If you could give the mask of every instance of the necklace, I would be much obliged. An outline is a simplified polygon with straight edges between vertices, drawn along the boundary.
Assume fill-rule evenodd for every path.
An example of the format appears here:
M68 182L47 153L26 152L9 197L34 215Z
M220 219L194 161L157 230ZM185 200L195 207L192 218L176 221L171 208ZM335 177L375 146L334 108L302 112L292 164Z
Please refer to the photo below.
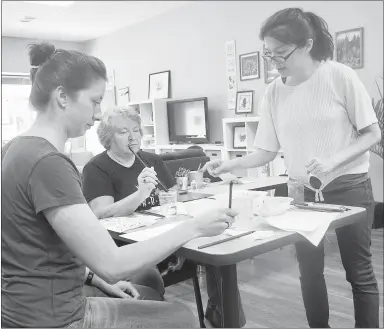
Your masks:
M114 161L125 167L130 168L133 164L135 160L134 158L132 163L130 160L129 163L121 160L116 157L112 152L108 151L107 152L108 156Z

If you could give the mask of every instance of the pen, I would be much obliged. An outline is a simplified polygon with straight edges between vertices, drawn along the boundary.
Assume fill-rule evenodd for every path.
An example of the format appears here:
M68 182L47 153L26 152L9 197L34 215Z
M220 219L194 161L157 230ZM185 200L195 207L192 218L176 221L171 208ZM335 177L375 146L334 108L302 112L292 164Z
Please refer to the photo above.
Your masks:
M251 231L246 232L233 236L220 240L210 243L204 245L198 246L198 249L202 249L219 244L236 239L253 233L256 232L253 230Z
M130 150L137 158L144 166L144 167L148 168L148 167L144 162L138 155L136 152L134 152L132 148L128 145L128 147ZM162 186L162 187L166 192L170 192L169 191L163 183L158 179L155 180Z

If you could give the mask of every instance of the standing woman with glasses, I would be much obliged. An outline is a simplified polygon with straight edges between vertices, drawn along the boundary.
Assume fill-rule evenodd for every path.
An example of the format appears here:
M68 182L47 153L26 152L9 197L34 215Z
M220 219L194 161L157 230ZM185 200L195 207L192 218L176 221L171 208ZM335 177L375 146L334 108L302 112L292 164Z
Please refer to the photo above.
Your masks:
M347 280L352 285L356 327L379 327L379 292L371 261L371 227L373 220L374 205L371 182L368 177L369 159L369 149L380 140L381 134L369 95L354 70L340 63L332 61L334 45L325 21L313 13L296 8L289 8L277 12L266 20L261 28L260 39L264 41L266 52L264 58L274 64L281 76L270 84L265 93L261 105L261 117L254 144L255 150L252 154L224 162L216 160L211 161L203 168L214 176L238 168L260 167L272 161L280 149L284 150L285 163L290 179L305 181L305 201L315 201L317 193L309 184L310 175L316 176L323 183L320 187L322 196L319 200L331 204L364 207L368 213L365 220L335 230ZM326 285L324 278L324 249L323 240L317 248L306 241L296 243L296 252L299 265L302 294L307 317L310 327L329 327L329 308Z

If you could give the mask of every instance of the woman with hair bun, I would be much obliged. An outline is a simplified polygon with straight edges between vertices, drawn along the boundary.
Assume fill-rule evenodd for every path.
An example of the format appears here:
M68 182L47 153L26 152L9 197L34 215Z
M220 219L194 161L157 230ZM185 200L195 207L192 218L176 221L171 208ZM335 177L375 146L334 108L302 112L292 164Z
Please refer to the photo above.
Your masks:
M105 92L107 76L105 66L100 59L80 52L55 49L50 43L31 44L29 52L32 84L30 102L38 114L34 123L28 131L12 140L2 150L2 308L1 321L2 327L99 327L120 328L124 327L167 328L180 328L197 326L192 312L182 305L161 301L162 286L151 286L148 271L193 238L221 234L232 222L237 214L229 209L219 210L182 223L173 229L154 238L119 248L87 204L82 192L80 175L72 161L63 154L65 142L70 138L81 136L101 117L100 105ZM86 297L83 292L84 284L90 288L92 297ZM152 171L151 176L155 179L157 174ZM136 299L153 299L144 301Z
M356 327L379 327L379 292L371 261L371 227L373 222L374 206L371 182L368 176L369 160L369 149L381 140L381 133L369 95L354 70L345 65L332 61L334 45L326 23L322 18L311 12L305 12L299 8L287 8L277 12L267 19L261 27L260 39L264 41L265 49L264 59L273 63L281 75L268 86L261 103L261 116L254 143L255 151L247 156L223 162L216 160L207 163L203 169L215 176L239 167L246 168L262 166L273 160L279 150L283 148L285 164L290 179L302 182L305 186L305 200L366 208L367 215L364 221L336 229L336 233L342 261L348 282L352 285ZM316 248L307 241L296 243L296 252L299 265L302 294L307 317L310 327L324 328L329 326L329 307L324 274L324 249L323 240ZM309 176L316 176L323 185L312 187L309 183Z

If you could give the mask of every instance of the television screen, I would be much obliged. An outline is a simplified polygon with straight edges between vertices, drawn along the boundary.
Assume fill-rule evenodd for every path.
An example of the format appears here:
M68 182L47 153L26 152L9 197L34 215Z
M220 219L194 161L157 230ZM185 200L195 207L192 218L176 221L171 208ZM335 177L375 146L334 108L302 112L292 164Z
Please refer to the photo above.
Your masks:
M208 118L207 113L208 109L206 96L203 98L198 98L183 100L171 101L167 102L168 125L169 131L169 141L175 143L180 142L203 143L207 143L209 138L208 133Z

